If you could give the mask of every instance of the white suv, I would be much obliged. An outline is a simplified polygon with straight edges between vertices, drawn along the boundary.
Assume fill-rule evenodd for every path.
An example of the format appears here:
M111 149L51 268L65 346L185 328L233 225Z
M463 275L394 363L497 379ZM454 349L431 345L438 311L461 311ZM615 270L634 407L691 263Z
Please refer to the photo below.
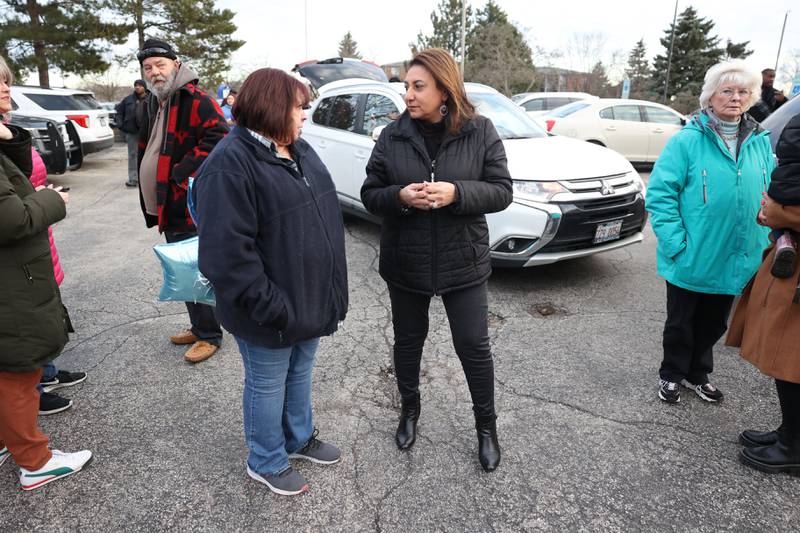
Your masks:
M484 85L466 83L467 93L481 115L490 118L503 141L513 182L514 202L504 211L487 215L492 259L495 266L522 267L551 263L619 248L642 241L646 217L644 206L644 184L639 175L627 160L612 150L569 138L549 135L528 117L523 110L497 91ZM360 200L360 189L366 177L365 167L380 131L405 110L403 84L360 80L336 81L318 88L320 96L312 105L309 119L303 127L302 137L312 145L332 175L343 210L372 220Z
M84 155L94 153L111 147L114 142L114 133L110 126L108 111L102 108L90 92L70 89L56 89L31 86L11 86L12 110L19 110L21 114L32 115L49 118L58 122L70 120L74 123L82 144Z

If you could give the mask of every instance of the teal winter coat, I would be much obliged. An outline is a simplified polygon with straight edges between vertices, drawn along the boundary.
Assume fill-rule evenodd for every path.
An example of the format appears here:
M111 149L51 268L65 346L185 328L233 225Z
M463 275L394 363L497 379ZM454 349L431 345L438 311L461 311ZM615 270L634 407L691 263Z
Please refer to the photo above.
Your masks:
M766 131L747 115L743 115L739 135L738 158L734 158L714 128L714 122L704 111L694 116L682 130L671 138L656 162L649 181L645 204L657 239L657 266L659 275L673 285L696 292L733 295L738 295L757 270L762 260L762 252L768 244L768 229L758 225L756 219L775 162Z

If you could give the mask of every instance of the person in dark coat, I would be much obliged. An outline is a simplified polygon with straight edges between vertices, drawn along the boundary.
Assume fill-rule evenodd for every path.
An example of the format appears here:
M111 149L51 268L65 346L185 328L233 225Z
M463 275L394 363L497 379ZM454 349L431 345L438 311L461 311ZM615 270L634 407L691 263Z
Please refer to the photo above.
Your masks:
M125 185L132 188L138 186L138 156L139 132L147 118L145 108L150 94L146 87L146 83L142 80L135 80L134 85L134 91L115 106L116 116L116 126L125 133L128 152L128 177Z
M441 295L447 312L454 344L468 381L478 435L480 462L485 471L493 471L500 463L500 449L497 441L493 362L488 333L487 281L491 272L488 228L484 214L503 210L512 202L513 192L504 147L491 121L478 115L466 95L457 64L445 50L428 49L416 55L405 78L407 110L381 133L366 168L367 176L360 193L367 211L382 217L379 272L389 286L394 332L394 364L401 401L401 415L395 438L398 448L407 449L414 445L420 409L419 374L422 351L428 331L428 310L432 296Z
M782 419L780 426L774 430L744 430L738 438L743 447L739 455L743 464L768 473L782 472L800 474L800 264L794 263L790 277L775 277L770 266L779 247L771 246L765 253L764 261L754 279L746 288L735 310L726 344L741 347L741 355L765 374L775 379ZM772 174L772 182L758 218L760 224L796 234L800 231L800 115L796 115L787 123L776 145L776 154L780 163Z
M152 93L145 109L147 120L141 129L138 159L140 202L147 227L157 226L168 242L178 242L194 237L197 233L187 205L187 193L189 181L214 147L229 131L218 103L197 87L198 75L187 65L182 63L170 45L162 40L148 39L137 55ZM222 332L212 306L186 301L191 327L170 337L171 343L179 345L191 345L184 357L187 362L196 363L206 360L216 352L222 341Z
M11 457L20 469L19 476L22 489L31 490L81 470L91 458L91 451L68 453L49 449L48 439L38 428L39 396L37 388L43 373L43 366L57 357L64 347L71 327L55 278L48 234L49 226L64 218L69 197L58 188L41 186L34 188L28 177L33 169L30 133L20 128L5 125L0 119L0 296L0 417L0 467ZM11 71L0 56L0 118L11 110Z
M299 138L310 96L305 85L278 69L259 69L244 81L232 110L237 126L214 150L199 171L194 187L199 233L199 268L214 287L219 320L237 340L244 364L245 378L243 406L246 441L250 452L247 462L247 474L280 495L295 495L309 489L305 479L289 465L288 459L305 459L321 465L339 462L340 449L318 439L312 416L311 399L312 370L320 338L332 334L346 315L348 294L343 222L332 177L310 145Z

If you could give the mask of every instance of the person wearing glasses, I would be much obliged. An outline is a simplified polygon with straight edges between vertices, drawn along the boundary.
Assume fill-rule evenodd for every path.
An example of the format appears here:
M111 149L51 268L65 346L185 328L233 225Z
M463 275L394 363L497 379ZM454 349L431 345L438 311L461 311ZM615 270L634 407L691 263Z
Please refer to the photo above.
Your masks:
M157 226L168 242L176 242L194 237L197 233L187 205L188 182L215 146L228 132L226 121L217 102L197 87L198 75L179 60L177 54L167 42L149 38L137 55L151 93L147 107L147 118L141 127L138 160L140 201L147 227ZM184 359L194 364L207 359L217 351L222 339L222 331L211 306L190 302L186 302L191 328L172 336L171 342L178 345L191 345Z
M775 163L766 131L745 112L759 99L760 75L752 71L739 59L716 64L707 71L700 97L701 109L680 132L672 137L654 166L648 185L646 204L657 241L657 267L659 275L666 280L666 320L663 332L663 350L658 395L662 401L675 404L680 401L680 384L707 402L721 402L724 394L709 379L713 369L713 347L727 329L727 320L733 301L758 269L764 248L768 245L768 230L757 223L757 215Z
M313 367L321 338L332 334L345 317L348 305L348 290L344 227L336 190L330 174L312 147L300 137L310 98L307 86L279 69L264 68L251 73L244 82L231 111L237 127L217 146L200 170L193 189L199 227L199 268L214 287L219 319L237 341L244 366L243 422L249 453L246 470L249 476L279 495L297 495L309 489L305 478L288 463L291 458L329 466L341 460L338 447L318 439L313 419L311 399Z

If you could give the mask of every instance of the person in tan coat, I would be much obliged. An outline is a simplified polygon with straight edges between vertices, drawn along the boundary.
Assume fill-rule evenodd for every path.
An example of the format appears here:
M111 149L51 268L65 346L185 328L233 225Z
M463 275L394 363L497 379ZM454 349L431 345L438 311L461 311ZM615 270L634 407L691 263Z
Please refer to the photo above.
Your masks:
M742 432L738 438L744 446L739 458L745 465L767 472L784 472L800 474L800 263L795 262L791 276L784 278L775 277L771 272L776 249L773 244L765 252L765 258L753 281L747 286L733 316L726 343L730 346L740 346L742 357L754 365L763 373L775 379L783 422L777 430L763 432L748 430ZM779 192L771 187L758 218L759 223L774 229L790 230L796 236L800 229L800 115L796 115L785 127L776 147L779 164L773 175L779 174L786 188ZM783 197L782 203L773 200L778 196Z

